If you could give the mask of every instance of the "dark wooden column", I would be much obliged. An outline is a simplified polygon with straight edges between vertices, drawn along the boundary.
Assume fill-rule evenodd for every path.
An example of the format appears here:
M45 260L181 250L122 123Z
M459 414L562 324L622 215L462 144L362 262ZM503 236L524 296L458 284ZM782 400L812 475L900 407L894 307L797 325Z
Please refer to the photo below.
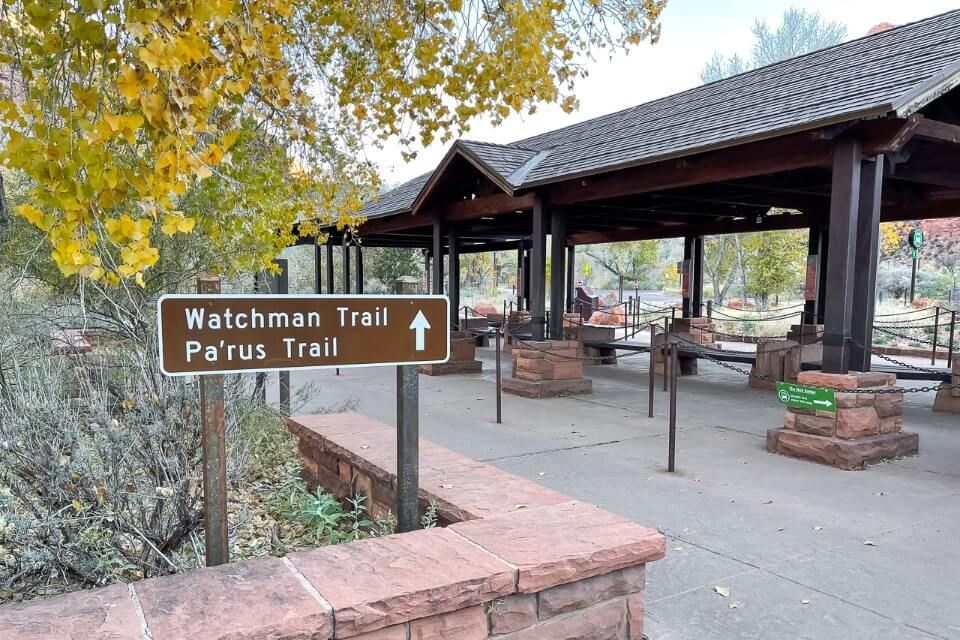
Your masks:
M517 309L518 311L522 310L526 284L525 253L525 248L522 239L518 246L517 261L516 299Z
M829 247L827 267L829 287L826 293L826 304L824 322L823 372L828 373L848 373L850 361L849 342L851 328L854 287L854 270L856 258L857 221L859 206L861 162L861 153L859 141L849 138L839 140L834 148L829 226Z
M351 278L350 255L351 253L349 244L344 243L342 246L342 258L343 262L342 266L343 272L343 293L347 294L351 293Z
M537 195L534 200L531 219L532 225L530 259L530 286L529 295L533 340L543 340L545 331L546 297L545 285L546 263L546 220L548 213L547 208L541 196Z
M450 303L450 317L451 327L456 327L459 320L460 294L460 270L459 251L456 227L452 224L448 226L447 236L448 240L448 295Z
M804 304L802 324L817 324L817 305L820 271L819 264L821 248L821 226L812 224L808 232L808 248L805 277Z
M820 234L818 264L818 273L817 296L815 308L816 313L815 324L824 324L824 317L826 305L827 281L828 275L829 241L830 235L829 226L825 224L820 227Z
M362 247L358 245L356 247L356 293L360 294L364 294L363 285L364 276L363 267L363 260Z
M444 294L443 277L443 244L445 232L445 225L443 220L438 217L434 220L433 225L432 260L433 271L432 284L432 293L439 295Z
M431 259L431 254L429 250L424 250L423 256L424 258L425 293L432 293L431 274L432 270Z
M573 312L574 302L576 294L575 289L576 284L575 277L575 266L576 248L573 244L567 247L566 268L566 293L565 308L567 312Z
M565 310L565 281L566 271L565 266L566 250L566 213L561 209L556 209L551 212L550 218L551 250L550 319L550 335L552 339L563 339L563 318Z
M333 250L333 246L329 238L328 239L325 247L326 259L326 263L325 267L327 287L327 293L331 294L335 293L335 282Z
M692 294L693 290L692 281L692 276L694 268L693 259L695 238L692 236L684 236L683 245L682 263L683 267L681 274L682 302L682 318L688 318L692 316Z
M883 178L884 156L880 155L862 163L857 224L856 251L851 329L850 362L851 369L864 372L871 371L871 351L873 332L879 237L879 229Z
M323 289L322 248L320 244L315 244L314 247L315 289L315 294L321 294Z
M691 266L691 307L693 317L700 317L703 312L703 274L704 252L704 240L702 236L698 236L694 238L692 261Z

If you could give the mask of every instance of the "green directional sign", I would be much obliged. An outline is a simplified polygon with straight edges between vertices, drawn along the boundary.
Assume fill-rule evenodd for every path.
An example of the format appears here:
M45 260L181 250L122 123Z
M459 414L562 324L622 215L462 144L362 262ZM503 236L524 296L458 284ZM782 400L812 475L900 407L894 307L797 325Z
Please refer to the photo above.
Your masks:
M785 405L796 408L827 411L836 411L836 400L834 390L809 386L786 382L776 382L777 395L780 402Z

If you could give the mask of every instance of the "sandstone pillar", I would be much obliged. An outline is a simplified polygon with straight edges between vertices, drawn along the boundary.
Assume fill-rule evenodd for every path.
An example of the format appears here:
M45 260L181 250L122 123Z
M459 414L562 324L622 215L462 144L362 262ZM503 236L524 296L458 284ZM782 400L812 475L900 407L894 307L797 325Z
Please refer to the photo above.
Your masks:
M917 454L919 441L918 433L902 432L903 392L897 389L895 374L850 372L845 374L824 373L819 371L800 372L797 382L801 384L835 389L837 405L836 411L817 411L789 408L782 428L768 430L767 449L772 452L828 464L844 469L859 469L865 465L886 459Z

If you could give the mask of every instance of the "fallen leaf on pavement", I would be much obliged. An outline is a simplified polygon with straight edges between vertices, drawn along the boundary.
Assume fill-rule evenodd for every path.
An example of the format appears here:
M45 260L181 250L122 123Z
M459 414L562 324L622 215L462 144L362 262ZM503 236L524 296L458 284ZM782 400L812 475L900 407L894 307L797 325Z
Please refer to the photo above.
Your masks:
M724 597L729 597L730 593L729 587L717 585L715 588L715 592L719 594Z

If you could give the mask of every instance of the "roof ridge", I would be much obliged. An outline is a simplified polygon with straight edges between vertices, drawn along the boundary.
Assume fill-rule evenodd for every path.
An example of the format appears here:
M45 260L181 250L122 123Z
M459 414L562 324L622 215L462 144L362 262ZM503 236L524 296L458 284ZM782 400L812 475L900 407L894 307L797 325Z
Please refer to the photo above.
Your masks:
M499 143L477 140L462 138L458 138L458 142L469 144L475 144L520 150L535 153L541 150L533 148L521 146L513 142L507 143Z

